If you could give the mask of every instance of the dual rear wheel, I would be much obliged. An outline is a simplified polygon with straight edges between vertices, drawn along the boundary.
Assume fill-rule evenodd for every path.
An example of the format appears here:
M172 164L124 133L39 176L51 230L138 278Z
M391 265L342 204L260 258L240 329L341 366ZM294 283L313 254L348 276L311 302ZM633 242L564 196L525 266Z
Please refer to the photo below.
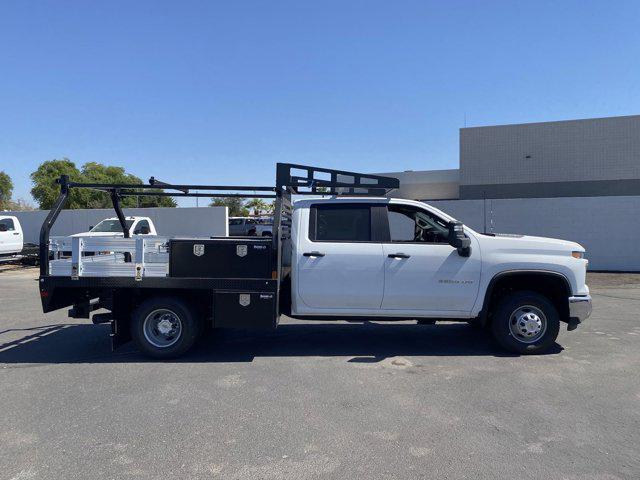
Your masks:
M137 347L145 354L155 358L172 358L180 356L191 348L199 336L201 329L201 322L183 300L175 298L150 298L139 305L132 315L131 328L131 336Z

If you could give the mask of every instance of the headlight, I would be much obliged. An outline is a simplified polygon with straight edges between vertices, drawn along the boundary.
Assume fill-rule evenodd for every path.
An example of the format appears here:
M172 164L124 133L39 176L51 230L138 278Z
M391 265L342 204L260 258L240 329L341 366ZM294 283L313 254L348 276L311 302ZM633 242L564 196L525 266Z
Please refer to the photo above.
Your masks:
M573 255L571 256L577 259L580 259L584 258L584 252L576 251L572 251L571 255Z

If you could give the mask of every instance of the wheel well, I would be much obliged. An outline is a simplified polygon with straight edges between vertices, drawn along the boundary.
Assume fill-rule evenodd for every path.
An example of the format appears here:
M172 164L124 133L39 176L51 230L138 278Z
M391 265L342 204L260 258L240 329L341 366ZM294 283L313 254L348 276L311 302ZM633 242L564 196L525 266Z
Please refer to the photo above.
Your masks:
M113 292L113 297L114 317L128 322L131 318L131 314L141 303L150 298L159 297L164 297L177 298L183 300L193 312L203 319L208 319L212 318L212 308L213 304L211 291L207 290L158 289L137 289L132 292L129 288L124 290L117 290Z
M491 322L491 316L494 308L503 297L513 292L526 290L536 292L546 297L554 304L562 321L568 321L569 313L568 298L571 294L571 290L567 280L563 275L547 272L514 272L496 276L490 283L486 293L484 305L479 319L484 326Z

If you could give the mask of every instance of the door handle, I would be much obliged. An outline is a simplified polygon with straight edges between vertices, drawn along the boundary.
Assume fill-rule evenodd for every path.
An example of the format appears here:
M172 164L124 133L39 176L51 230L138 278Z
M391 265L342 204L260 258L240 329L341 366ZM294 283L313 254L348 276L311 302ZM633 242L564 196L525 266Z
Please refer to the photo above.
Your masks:
M325 255L324 253L316 251L311 251L313 252L307 252L303 253L303 256L308 257L324 257Z
M12 234L15 235L16 235L16 236L20 234L17 232Z
M389 259L390 258L407 259L411 256L403 253L393 253L388 255Z

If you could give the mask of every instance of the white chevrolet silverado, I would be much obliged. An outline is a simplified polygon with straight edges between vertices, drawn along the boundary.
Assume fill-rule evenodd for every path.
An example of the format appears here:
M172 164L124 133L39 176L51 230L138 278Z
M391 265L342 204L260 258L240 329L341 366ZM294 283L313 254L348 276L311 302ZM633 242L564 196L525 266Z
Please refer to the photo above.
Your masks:
M292 316L343 316L445 319L465 319L489 326L496 340L508 350L524 353L543 351L555 342L562 319L572 328L591 314L591 299L585 281L587 261L584 257L584 248L577 243L547 238L511 235L505 236L481 234L458 223L447 214L422 202L397 199L356 199L339 198L324 200L304 200L296 202L293 217Z
M420 323L434 323L439 320L468 322L489 329L499 345L512 352L525 354L542 353L554 344L562 321L572 331L591 314L591 298L585 282L587 263L584 247L574 242L537 237L478 233L438 209L418 201L380 197L399 187L398 179L292 164L277 164L276 186L173 185L151 181L146 185L136 185L136 196L143 189L175 190L179 196L207 195L200 191L233 191L225 196L253 195L276 199L272 237L148 238L98 238L85 242L75 241L71 258L55 260L50 267L47 253L48 233L72 188L96 188L96 184L75 184L62 176L60 197L42 226L40 292L44 312L71 306L70 316L88 319L92 311L103 308L110 312L92 315L94 323L111 322L114 348L132 339L143 353L159 358L175 357L188 351L204 328L275 329L282 313L297 319L333 320L339 319L384 321L416 320ZM110 193L121 225L126 222L118 203L126 185L97 185ZM116 252L112 260L95 262L83 269L87 250ZM316 196L292 202L293 195Z

